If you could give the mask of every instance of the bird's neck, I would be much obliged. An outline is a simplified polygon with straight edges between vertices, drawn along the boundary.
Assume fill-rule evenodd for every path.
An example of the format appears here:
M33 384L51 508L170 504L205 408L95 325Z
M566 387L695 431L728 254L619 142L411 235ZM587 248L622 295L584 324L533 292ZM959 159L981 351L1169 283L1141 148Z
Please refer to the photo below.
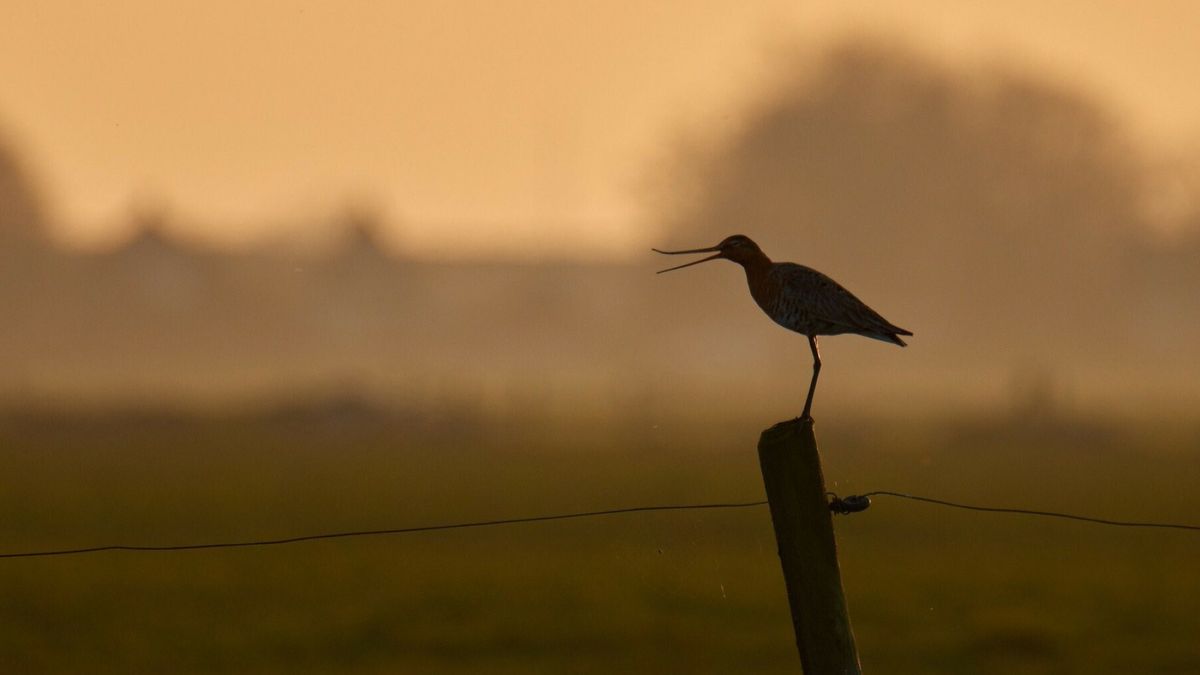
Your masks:
M746 273L748 278L753 279L765 274L770 269L772 262L765 253L758 251L757 254L746 261L739 261Z

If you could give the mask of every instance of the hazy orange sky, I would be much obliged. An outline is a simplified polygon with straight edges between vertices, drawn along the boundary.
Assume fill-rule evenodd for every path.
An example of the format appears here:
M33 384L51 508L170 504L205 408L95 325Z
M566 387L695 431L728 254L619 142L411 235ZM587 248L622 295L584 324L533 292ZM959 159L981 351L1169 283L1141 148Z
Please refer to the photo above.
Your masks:
M237 243L276 233L283 223L317 219L352 200L368 201L389 218L397 245L423 253L566 252L603 257L642 247L639 186L651 175L653 164L683 132L720 133L771 74L771 54L790 41L816 48L856 30L893 36L952 59L1016 62L1078 86L1113 106L1137 135L1164 149L1195 140L1200 129L1200 2L1102 0L977 2L938 0L700 2L572 1L227 2L5 0L0 5L0 127L17 141L52 200L59 233L75 243L99 243L121 235L131 205L148 201L164 205L204 236Z

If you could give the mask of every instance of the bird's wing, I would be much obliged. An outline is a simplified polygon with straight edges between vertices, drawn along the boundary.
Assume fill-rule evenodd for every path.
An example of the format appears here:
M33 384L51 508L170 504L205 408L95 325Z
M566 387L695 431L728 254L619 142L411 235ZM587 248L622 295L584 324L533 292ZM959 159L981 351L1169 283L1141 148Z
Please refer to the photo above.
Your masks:
M807 307L812 318L849 329L854 332L865 331L887 335L896 333L910 335L909 331L893 325L838 283L826 275L809 267L792 263L781 263L773 271L779 274L787 294L800 299Z

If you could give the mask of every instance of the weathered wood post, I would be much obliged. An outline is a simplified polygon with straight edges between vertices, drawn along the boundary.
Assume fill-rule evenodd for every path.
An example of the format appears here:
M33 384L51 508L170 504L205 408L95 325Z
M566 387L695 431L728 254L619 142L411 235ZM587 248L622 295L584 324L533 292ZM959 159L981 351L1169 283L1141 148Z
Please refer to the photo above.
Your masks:
M803 671L807 675L862 675L844 596L829 506L812 421L798 419L777 424L761 434L758 448L760 463L783 571L796 639Z

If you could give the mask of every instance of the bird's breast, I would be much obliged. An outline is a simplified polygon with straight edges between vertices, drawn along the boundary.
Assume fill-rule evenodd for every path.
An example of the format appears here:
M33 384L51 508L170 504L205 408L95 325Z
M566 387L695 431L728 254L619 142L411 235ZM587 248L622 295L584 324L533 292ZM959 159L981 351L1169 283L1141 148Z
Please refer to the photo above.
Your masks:
M789 327L784 321L791 313L783 291L782 284L770 274L762 273L752 273L748 271L747 278L750 292L757 305L771 318L785 327Z

